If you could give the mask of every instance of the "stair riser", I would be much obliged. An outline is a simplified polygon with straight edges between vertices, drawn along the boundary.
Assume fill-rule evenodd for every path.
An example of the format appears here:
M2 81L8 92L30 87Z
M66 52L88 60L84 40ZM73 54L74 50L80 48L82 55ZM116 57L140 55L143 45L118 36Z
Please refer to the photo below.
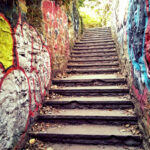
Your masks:
M137 124L137 118L133 117L106 117L107 116L103 117L84 117L86 116L82 117L74 116L70 117L60 116L61 117L57 116L51 117L42 116L38 116L38 120L36 121L43 122L57 123L74 124L89 124L106 125L124 125L128 124L133 125Z
M102 74L106 73L104 74L116 73L120 71L120 69L115 69L117 70L106 70L98 71L100 70L94 71L87 71L89 70L85 71L87 70L83 71L85 70L81 71L83 70L79 71L75 70L70 70L66 72L69 74Z
M104 92L106 91L102 92L96 92L92 91L94 92L87 91L81 92L81 90L79 91L73 91L69 90L71 91L67 90L65 91L51 90L50 93L50 95L52 91L53 92L60 95L69 96L123 96L129 93L129 91L127 90L118 91L114 91Z
M91 57L89 56L93 57L97 57L108 56L117 56L117 55L116 51L112 52L102 52L104 53L100 52L95 52L94 50L94 53L92 49L91 51L89 50L88 49L87 53L81 52L85 50L80 50L82 51L78 50L74 53L78 53L76 54L75 55L72 51L70 56L75 57L84 57L82 56L87 57Z
M113 62L109 61L109 63L79 63L81 64L75 63L68 63L67 67L68 65L68 68L75 67L100 67L101 65L101 67L105 66L103 67L107 66L105 67L110 66L110 67L115 66L119 66L119 63L117 62Z
M73 64L73 63L68 65L67 67L70 68L83 68L92 67L105 68L114 68L119 66L119 63L114 63L110 62L110 64L106 63L102 63L92 64L82 64L76 65L78 64Z
M111 35L111 31L109 30L105 31L88 31L84 32L83 36L84 35L95 35L93 36L100 35Z
M104 51L100 50L95 50L89 51L91 50L86 51L83 50L79 51L72 51L71 54L82 54L83 55L92 54L90 55L95 54L104 54L113 53L117 54L116 51L117 50L102 50Z
M81 64L95 63L109 63L113 61L116 62L114 61L118 61L118 58L112 58L114 59L110 58L112 59L107 59L103 60L105 59L96 60L92 60L88 59L90 60L85 59L81 60L82 59L74 60L69 60L69 63L81 63L79 64L83 63Z
M83 46L74 46L73 50L74 49L82 49L80 50L85 49L92 49L96 48L96 49L100 48L100 49L104 47L106 48L107 46L109 50L109 47L115 47L115 44L110 45L104 44L106 45L102 45L90 46L85 45Z
M105 36L106 39L108 36L108 38L112 38L111 34L103 34L105 35L100 34L96 36L88 34L85 35L84 34L82 38L92 39L93 38L103 38Z
M106 86L107 84L107 86L112 85L118 85L122 84L120 85L126 84L126 81L124 80L125 81L121 80L111 80L113 81L109 80L111 81L107 80L109 81L105 80L92 80L94 81L90 80L86 82L83 81L79 82L81 81L71 82L72 81L69 82L65 81L67 82L63 81L53 81L53 85L54 84L58 86L102 86L102 85Z
M80 40L81 42L84 41L90 41L101 40L105 41L106 40L113 40L112 37L106 37L104 38L83 38Z
M114 56L103 56L99 57L101 56L95 57L97 56L93 56L89 57L84 57L86 58L82 57L84 58L80 57L72 57L72 59L70 60L74 61L78 61L79 60L84 61L84 60L88 61L92 60L93 61L94 60L95 61L99 60L97 61L101 60L99 61L108 60L113 61L114 59L118 59L118 57Z
M115 83L111 82L113 83L57 83L59 84L55 83L57 84L55 85L68 87L73 86L107 86L120 85L121 84L122 85L126 84L122 82L120 83Z
M52 102L48 101L50 102L46 102L45 101L44 106L50 106L60 109L58 108L65 109L130 109L134 108L134 105L131 103L125 103L121 102L123 103L111 102L113 103L103 102L104 103L100 102L78 102L80 101L74 102Z
M84 39L108 39L106 38L111 39L112 39L112 36L110 35L104 34L106 35L93 36L94 35L89 36L91 35L87 36L89 35L85 35L81 38Z
M89 66L91 67L85 66L86 67L82 66L77 66L79 67L75 66L68 67L70 66L67 67L70 69L98 69L103 68L101 69L110 68L118 68L118 66Z
M80 41L86 40L90 41L97 40L103 40L103 41L107 40L111 40L112 41L113 40L112 37L108 37L102 38L103 37L92 38L88 37L90 38L83 37L83 39L82 37Z
M91 31L93 32L89 31L91 32L88 31L83 33L83 35L91 35L95 36L102 35L112 35L111 32L112 31L107 31L109 30L105 31Z
M112 31L107 31L109 30L105 31L88 31L84 32L83 36L84 35L92 35L96 36L97 35L112 35L111 32Z
M110 145L115 145L122 146L120 145L133 146L140 146L142 142L142 140L137 136L131 137L133 136L103 136L81 135L69 135L57 134L59 135L53 134L33 134L29 133L30 137L39 139L39 140L47 142L57 143L61 143L84 144L88 145L91 144Z
M123 93L108 93L110 94L106 93L66 93L58 92L54 92L57 94L65 96L124 96L127 94Z
M91 44L75 44L74 47L88 47L93 46L91 47L96 46L102 46L115 45L115 43L107 42L109 43L101 43L93 44L95 43Z
M115 46L108 46L110 47L106 46L101 46L103 47L96 47L88 48L90 47L84 48L73 48L73 50L78 51L86 50L87 51L91 51L92 53L92 50L103 50L110 49L110 50L115 48Z
M108 39L102 39L99 38L95 39L81 39L79 45L80 43L84 44L82 43L89 44L89 43L92 44L97 43L95 44L100 43L98 44L102 43L106 43L105 42L107 43L113 40L114 39L110 39L106 38Z
M85 58L92 57L90 58L95 57L108 57L117 56L117 54L115 53L109 53L107 54L97 54L91 55L93 54L81 55L83 54L77 55L71 55L69 56L75 58L78 57Z
M111 32L110 28L105 28L107 29L86 29L85 28L84 33L90 32L89 33L95 32L93 33L97 34L97 32L103 32L101 33L106 32L108 32L106 33Z
M98 44L105 43L114 42L111 38L111 40L106 39L108 40L100 40L90 41L92 40L87 41L83 42L85 41L76 42L75 44L82 45L84 44L85 45L91 44L89 45L94 44Z

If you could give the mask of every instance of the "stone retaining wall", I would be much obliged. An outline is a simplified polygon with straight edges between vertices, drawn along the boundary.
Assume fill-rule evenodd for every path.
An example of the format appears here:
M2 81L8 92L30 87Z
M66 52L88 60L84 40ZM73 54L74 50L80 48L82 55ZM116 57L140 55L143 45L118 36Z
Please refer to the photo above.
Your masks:
M81 30L80 25L80 21L78 13L76 0L70 1L68 5L60 1L40 0L2 0L0 3L0 149L2 150L16 147L17 149L22 142L26 134L28 128L35 117L41 106L47 91L50 86L52 77L58 72L63 72L69 56L70 50L70 41L74 42ZM72 35L68 32L73 28Z
M149 150L150 132L150 98L149 94L150 88L150 51L149 47L150 43L150 1L146 0L126 0L122 2L121 0L113 0L112 10L113 14L112 15L112 32L117 44L118 53L120 58L120 63L122 67L122 73L126 76L128 80L128 84L131 90L132 98L135 104L136 108L135 107L136 112L139 117L139 123L140 127L143 132L145 137L144 142L145 149Z

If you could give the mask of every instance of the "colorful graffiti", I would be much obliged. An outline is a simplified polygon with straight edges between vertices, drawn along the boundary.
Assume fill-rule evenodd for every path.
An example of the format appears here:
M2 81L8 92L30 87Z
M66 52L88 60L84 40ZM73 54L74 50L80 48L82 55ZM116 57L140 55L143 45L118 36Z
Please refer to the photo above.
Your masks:
M145 2L143 1L136 3L135 2L131 0L130 3L129 7L128 26L128 32L127 30L128 36L128 49L131 62L132 62L133 70L132 75L133 73L133 88L139 101L140 101L142 110L143 110L147 102L146 101L145 97L141 96L142 95L147 91L147 93L150 88L149 69L148 70L149 62L149 38L148 33L147 35L149 29L148 20L148 15L144 16L146 15L144 14L149 14L149 7L150 6L145 3L147 3L147 0ZM148 6L148 8L147 9L146 5Z
M0 108L0 130L0 149L11 149L15 146L22 143L27 130L37 113L46 94L46 89L50 86L52 70L54 75L55 69L57 73L61 72L65 69L67 61L69 57L70 49L69 35L71 38L71 45L74 42L79 31L80 21L75 1L69 1L70 8L67 4L60 1L48 0L37 1L17 0L13 0L11 1L2 1L0 7ZM70 17L70 21L71 35L68 28L68 16ZM71 21L74 22L71 27Z
M68 21L66 13L61 9L59 5L56 5L56 3L54 1L44 0L42 2L42 7L41 7L43 14L43 18L45 26L45 33L47 38L48 44L51 48L52 55L54 52L55 56L57 52L58 53L62 55L64 55L68 57L69 53L69 40L68 25Z
M135 2L136 1L130 0L129 7L128 24L128 28L127 32L128 36L128 51L130 59L132 63L132 71L133 83L132 88L136 97L138 100L140 104L141 109L147 121L147 127L149 127L150 123L149 104L148 97L150 89L150 32L149 34L150 28L150 9L149 2L148 0Z
M51 58L49 50L47 45L37 33L35 29L24 21L22 21L22 17L20 13L18 23L15 28L11 29L11 25L10 25L8 20L1 13L0 18L0 61L1 65L0 70L0 103L1 107L0 112L1 116L0 121L1 134L2 136L0 140L1 146L0 144L0 149L7 149L14 145L11 144L14 143L19 139L20 133L24 133L26 131L31 117L35 117L34 116L39 109L39 108L46 93L46 90L50 83L51 77L51 62L50 58Z
M13 40L11 27L7 19L1 14L0 15L0 43L1 47L0 56L1 67L4 69L6 69L13 65L13 45L14 41Z
M127 69L124 69L124 73L126 74L134 96L137 100L136 110L138 110L137 113L142 117L138 120L144 128L145 131L142 132L146 134L146 135L150 133L146 132L149 130L150 124L150 114L149 110L150 106L149 96L150 88L150 1L148 0L144 0L140 1L136 0L126 0L123 4L121 0L117 0L113 2L113 15L112 19L113 27L112 27L115 32L117 39L118 43L120 46L119 54L122 65L122 66ZM128 9L125 8L126 5Z

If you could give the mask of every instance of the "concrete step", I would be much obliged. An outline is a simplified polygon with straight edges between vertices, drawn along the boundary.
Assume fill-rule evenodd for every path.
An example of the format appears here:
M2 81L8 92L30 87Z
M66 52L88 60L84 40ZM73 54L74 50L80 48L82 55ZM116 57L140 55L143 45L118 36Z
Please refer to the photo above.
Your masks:
M135 107L129 98L121 96L93 96L87 97L89 96L75 97L77 96L72 97L66 96L68 97L63 96L65 97L52 98L54 99L46 100L44 102L44 106L51 106L56 108L67 109L117 109L115 110L122 109L131 109Z
M44 122L58 123L73 124L94 124L105 125L103 124L110 125L124 125L128 124L133 125L137 124L137 118L134 114L130 114L130 113L124 110L109 110L89 109L55 109L54 111L52 110L43 114L38 115L37 120L37 121Z
M94 34L95 35L104 33L102 34L111 34L111 30L102 30L104 31L100 30L94 30L92 31L86 31L82 34Z
M101 53L99 54L104 53L102 54L108 53L106 54L111 53L117 53L116 50L117 49L106 49L100 50L102 49L98 50L100 49L96 50L91 50L93 51L89 50L79 50L81 51L77 50L73 50L72 49L71 54L98 54Z
M118 68L98 68L94 69L68 69L65 71L69 74L105 74L103 73L107 74L120 72L120 69Z
M80 87L61 87L53 88L49 91L50 95L51 93L55 93L60 95L69 96L112 96L116 95L117 96L121 95L125 95L129 93L129 89L127 87L123 86L84 86Z
M109 67L114 66L119 66L119 63L115 61L116 62L111 62L107 63L103 62L105 63L84 63L86 64L79 63L81 64L75 63L70 63L68 64L68 68L78 68L91 67L104 67L111 66Z
M99 60L99 58L93 56L91 59L90 57L84 58L72 58L71 61L81 61L82 62L83 61L84 63L85 60L89 62L92 61L92 62L95 61L95 62L100 61L105 61L103 60L108 61L108 60L111 61L118 60L118 56L116 55L117 56L112 56L108 57L102 56Z
M93 27L91 28L86 28L85 27L84 32L89 31L97 30L96 31L98 30L103 31L112 29L109 27Z
M98 40L102 41L109 40L113 40L112 37L106 37L104 38L83 38L80 40L81 42L84 41L94 41Z
M107 33L107 34L100 33L96 35L92 34L83 34L82 38L103 38L107 37L111 38L112 36L112 35Z
M81 40L75 43L76 44L81 44L79 45L88 44L92 44L105 43L114 42L113 39L104 39L106 40L103 39L101 40L94 40L90 41L92 40L83 41Z
M93 79L86 79L82 78L84 79L56 79L52 80L52 83L59 86L93 86L93 85L97 86L104 85L109 85L107 86L111 85L126 84L126 82L125 78L112 78L114 79L107 78L97 79L99 78L95 79L97 78Z
M44 145L45 149L49 147L50 147L55 150L143 150L143 148L137 147L121 146L115 146L99 145L90 145L74 144L62 144L58 143L60 144L48 143L43 142L42 144L43 145ZM43 146L41 148L42 150ZM41 143L41 141L39 142Z
M86 36L96 36L94 37L101 36L103 37L108 36L112 36L112 33L110 32L104 32L98 31L94 31L92 32L87 32L83 33L83 37ZM94 33L97 32L96 34Z
M118 61L118 57L112 57L110 58L100 58L102 59L92 58L83 59L79 58L81 59L77 58L75 59L71 59L67 62L70 63L80 63L78 64L83 63L99 63L97 62L104 63L108 63Z
M99 46L95 47L97 46L93 47L74 47L73 50L79 50L77 51L84 50L106 50L110 49L108 50L116 48L115 45L109 45L111 46L107 45L109 46Z
M95 30L91 31L86 31L82 34L96 34L94 35L101 34L111 34L111 31L109 30L102 30L104 31L100 30Z
M142 140L140 136L138 135L134 135L129 131L125 131L124 133L124 126L101 125L90 125L86 124L76 125L70 125L64 124L66 125L60 124L53 124L51 123L49 128L45 129L45 131L41 131L29 132L29 136L33 138L36 138L40 140L45 141L59 143L68 143L73 144L71 143L78 144L88 144L86 145L94 144L115 145L122 146L120 145L135 146L140 146L142 142Z
M91 57L89 58L96 57L108 57L117 56L117 55L116 51L115 53L100 53L96 54L98 53L91 54L93 53L89 54L73 54L69 56L72 58L84 58Z
M102 46L111 45L115 45L115 43L114 42L110 42L104 43L106 42L102 43L103 42L99 43L91 43L87 44L89 43L83 44L81 43L77 44L77 43L73 46L76 47L84 47L87 46L85 47L96 46Z
M99 64L92 65L94 64L90 65L89 64L85 65L77 65L79 66L72 64L74 65L68 65L68 69L100 69L113 68L113 69L116 68L117 69L119 65L117 64L109 64L107 65L108 64L104 65L100 65L102 64L98 65Z
M97 28L95 29L86 29L85 28L84 33L88 32L92 33L93 32L97 33L98 32L111 32L111 29L110 28L106 29L108 28L104 29Z
M116 49L114 48L109 48L111 47L107 48L103 49L104 48L98 49L100 48L92 49L86 49L82 48L84 49L80 49L74 48L76 49L73 48L71 52L71 53L84 54L82 53L87 54L89 54L94 53L92 54L97 53L105 53L103 54L108 53L117 53Z

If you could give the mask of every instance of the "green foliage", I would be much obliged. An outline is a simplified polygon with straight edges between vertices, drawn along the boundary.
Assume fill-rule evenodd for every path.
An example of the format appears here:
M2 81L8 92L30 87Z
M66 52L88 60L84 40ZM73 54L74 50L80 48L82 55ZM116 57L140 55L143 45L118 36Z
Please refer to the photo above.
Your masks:
M82 12L82 16L84 25L86 27L92 27L101 26L100 23L100 21L88 15L84 12Z
M86 0L78 0L79 7L83 7L84 5L84 1Z
M82 16L84 25L86 27L92 27L99 26L97 27L109 26L109 22L111 14L111 0L79 0L80 6L79 4L80 8L80 15Z

